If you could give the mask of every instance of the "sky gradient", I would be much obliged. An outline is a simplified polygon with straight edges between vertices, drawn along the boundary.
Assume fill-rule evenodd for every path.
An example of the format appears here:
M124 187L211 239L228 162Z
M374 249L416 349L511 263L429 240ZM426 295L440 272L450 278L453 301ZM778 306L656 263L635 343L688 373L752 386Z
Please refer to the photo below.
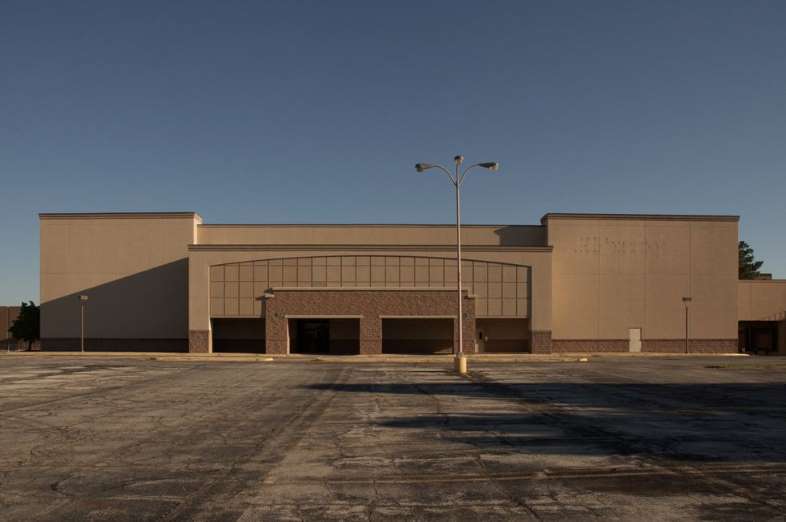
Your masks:
M28 0L0 3L0 305L38 298L38 212L195 210L208 222L339 223L453 222L451 185L436 173L416 174L414 162L448 162L458 152L471 161L499 160L500 174L478 172L464 184L463 221L469 223L531 224L549 211L740 214L741 234L776 277L786 277L786 1L457 2L283 1L249 2L39 2Z

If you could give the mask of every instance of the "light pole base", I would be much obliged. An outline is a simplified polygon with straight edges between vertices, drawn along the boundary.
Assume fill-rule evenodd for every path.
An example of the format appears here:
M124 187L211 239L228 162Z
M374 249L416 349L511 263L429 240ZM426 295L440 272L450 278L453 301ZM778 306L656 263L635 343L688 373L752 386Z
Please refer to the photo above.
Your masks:
M467 357L463 354L457 354L454 359L454 365L455 371L461 375L467 374Z

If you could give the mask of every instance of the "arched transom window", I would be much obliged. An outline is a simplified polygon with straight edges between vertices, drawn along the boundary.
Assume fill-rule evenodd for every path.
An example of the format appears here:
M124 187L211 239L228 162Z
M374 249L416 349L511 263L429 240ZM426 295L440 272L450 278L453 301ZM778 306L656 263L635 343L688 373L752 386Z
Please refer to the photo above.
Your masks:
M321 289L354 287L359 288L456 288L456 259L407 256L319 256L274 259L233 263L212 266L210 272L211 315L216 317L237 316L259 316L261 309L260 297L266 292L276 288L317 288ZM462 286L476 298L475 308L477 317L529 317L529 267L511 264L470 260L462 260Z

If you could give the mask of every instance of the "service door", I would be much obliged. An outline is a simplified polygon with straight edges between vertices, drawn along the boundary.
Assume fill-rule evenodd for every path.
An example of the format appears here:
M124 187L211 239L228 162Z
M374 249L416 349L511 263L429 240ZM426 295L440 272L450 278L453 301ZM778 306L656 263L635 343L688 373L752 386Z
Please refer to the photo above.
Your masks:
M641 328L629 328L629 352L641 352Z
M486 353L486 337L485 332L481 329L477 329L476 351L478 353Z

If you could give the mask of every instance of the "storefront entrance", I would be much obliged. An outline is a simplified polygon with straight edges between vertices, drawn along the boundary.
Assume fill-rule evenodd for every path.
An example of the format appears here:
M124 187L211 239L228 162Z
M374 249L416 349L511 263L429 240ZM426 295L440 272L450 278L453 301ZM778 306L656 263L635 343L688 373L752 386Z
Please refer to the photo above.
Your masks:
M739 351L744 353L763 354L777 353L778 349L778 323L775 321L739 321L738 343Z
M454 351L454 320L450 318L383 318L382 323L382 353L389 354L413 354L420 355L449 354Z
M294 346L293 353L312 354L325 354L329 353L330 339L329 321L325 320L296 320L297 331Z
M297 288L293 289L275 289L265 303L266 338L267 354L323 353L336 354L426 353L451 353L454 349L454 320L456 308L456 292L443 289L328 289ZM465 296L463 310L465 315L464 332L465 351L472 353L475 334L474 299Z
M302 318L289 320L289 331L290 353L300 354L349 355L359 353L359 319L317 319Z

